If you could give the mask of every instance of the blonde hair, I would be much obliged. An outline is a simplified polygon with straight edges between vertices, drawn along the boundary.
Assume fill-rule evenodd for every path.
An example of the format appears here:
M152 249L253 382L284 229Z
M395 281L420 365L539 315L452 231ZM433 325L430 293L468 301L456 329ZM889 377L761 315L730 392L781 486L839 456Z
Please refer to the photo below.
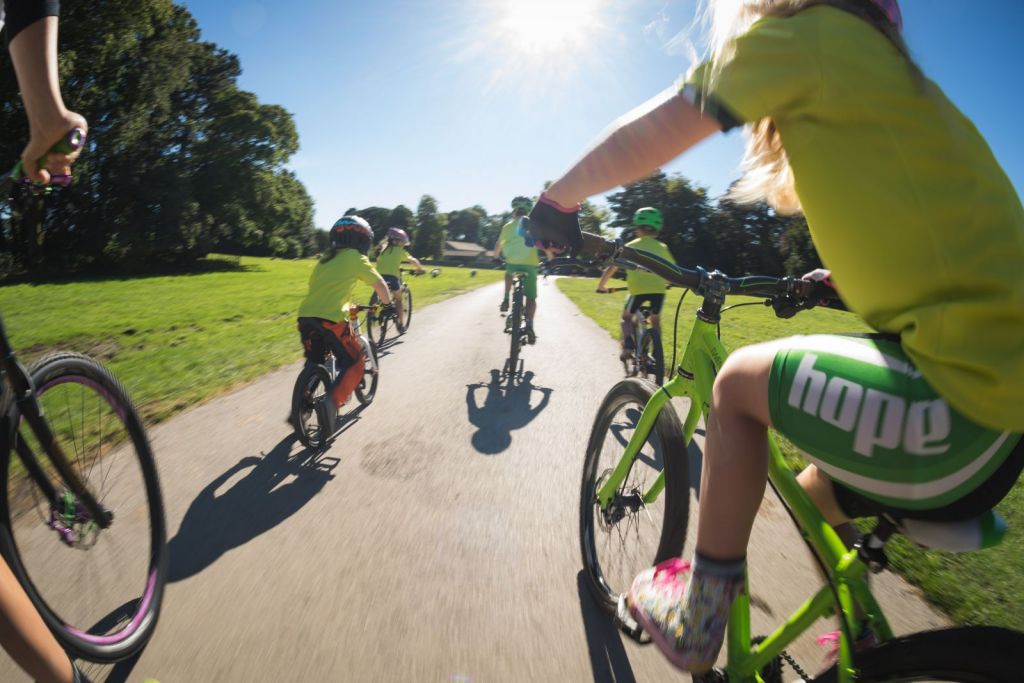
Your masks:
M714 64L721 65L728 60L736 38L748 30L755 21L764 17L788 17L812 6L828 5L854 14L881 32L905 58L915 80L923 83L923 77L915 64L899 31L885 16L881 10L868 0L706 0L705 21L710 20L710 48ZM795 190L794 177L776 125L772 119L765 118L751 124L746 130L747 144L742 164L743 176L729 189L728 198L741 203L766 202L780 213L791 214L801 212L800 201ZM709 78L713 81L717 67L713 67Z

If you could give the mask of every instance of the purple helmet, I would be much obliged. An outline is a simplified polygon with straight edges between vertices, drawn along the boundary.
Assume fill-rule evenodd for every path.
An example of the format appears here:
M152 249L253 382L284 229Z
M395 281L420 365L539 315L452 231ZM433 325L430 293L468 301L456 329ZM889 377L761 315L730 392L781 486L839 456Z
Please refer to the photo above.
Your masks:
M902 31L903 26L902 15L897 0L868 0L873 4L880 9L890 22L896 27L898 31Z
M392 227L388 229L386 236L388 240L397 242L402 246L406 246L410 243L410 239L405 230L397 227Z

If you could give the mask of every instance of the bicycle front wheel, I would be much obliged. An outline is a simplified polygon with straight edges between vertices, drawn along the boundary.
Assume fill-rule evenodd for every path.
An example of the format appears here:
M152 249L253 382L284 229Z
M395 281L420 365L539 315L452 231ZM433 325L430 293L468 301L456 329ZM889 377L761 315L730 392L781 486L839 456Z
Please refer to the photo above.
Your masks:
M155 462L142 424L124 388L102 365L84 355L66 353L51 356L34 365L30 371L45 416L69 464L102 508L112 515L112 524L102 530L57 472L27 424L11 425L19 461L8 452L4 460L0 526L0 549L48 627L66 650L78 657L95 662L114 662L130 657L142 649L154 631L161 606L167 570L166 532L163 505ZM48 479L57 500L44 496L36 477Z
M583 470L580 504L580 534L582 557L588 586L598 605L609 614L615 614L619 595L628 590L636 575L653 564L680 555L685 539L689 513L689 473L687 448L680 427L680 421L670 402L664 406L609 504L603 510L596 496L623 457L627 443L641 436L637 431L640 414L659 387L649 381L631 378L619 382L605 398L599 410L591 433ZM663 470L665 475L665 489L657 499L645 503L643 497Z
M936 681L967 683L999 683L1021 679L1019 654L1024 650L1024 634L1012 630L989 626L953 628L912 634L885 642L855 655L859 682ZM831 683L838 680L837 667L833 667L814 679L815 683Z
M409 328L411 322L413 307L413 299L411 291L408 286L404 286L401 291L400 296L402 297L403 309L403 314L400 326L400 331L403 335Z
M379 310L372 309L367 312L366 323L365 327L368 338L379 346L382 345L387 334L388 316L381 314ZM371 307L380 305L380 300L375 292L371 297L369 304Z
M357 400L363 405L369 404L373 399L375 395L379 378L379 367L376 346L372 340L365 339L363 344L364 358L364 374L360 384L356 387L355 392Z

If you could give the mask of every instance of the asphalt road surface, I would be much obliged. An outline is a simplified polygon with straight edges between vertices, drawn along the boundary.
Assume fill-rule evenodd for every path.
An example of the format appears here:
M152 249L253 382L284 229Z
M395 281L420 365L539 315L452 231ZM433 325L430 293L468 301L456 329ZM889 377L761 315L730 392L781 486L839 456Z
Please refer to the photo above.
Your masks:
M415 312L410 332L385 351L376 401L350 422L327 453L315 461L296 443L285 420L298 364L293 364L150 430L167 504L171 573L157 632L140 658L114 666L85 665L96 681L157 679L162 683L205 681L433 681L449 683L504 681L687 681L654 650L623 639L592 603L582 579L578 543L578 489L586 441L600 399L621 376L616 343L557 290L553 281L541 281L537 344L524 350L526 377L511 389L495 380L509 349L497 308L501 287L495 284ZM755 633L765 633L810 596L819 582L807 552L780 505L768 495L755 528L750 553ZM892 575L881 575L874 584L895 630L906 632L942 625L944 619L926 606L914 590ZM809 670L817 669L824 650L807 636L792 650ZM27 681L8 658L0 655L0 681ZM823 621L816 633L834 628Z

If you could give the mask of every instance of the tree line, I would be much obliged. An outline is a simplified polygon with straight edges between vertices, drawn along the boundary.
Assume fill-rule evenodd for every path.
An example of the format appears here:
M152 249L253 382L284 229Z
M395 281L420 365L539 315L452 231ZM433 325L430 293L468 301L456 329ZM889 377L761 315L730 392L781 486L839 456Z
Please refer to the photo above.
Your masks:
M187 9L169 0L108 0L98 3L68 3L63 12L59 64L63 89L73 107L91 122L87 148L74 169L78 180L69 188L57 191L45 206L20 194L0 207L0 277L12 273L148 270L158 267L186 267L212 251L299 258L324 249L329 234L313 227L313 203L303 184L284 165L300 146L294 120L282 106L260 103L254 94L237 87L241 68L236 56L201 38L198 25ZM741 206L725 201L713 202L706 191L682 177L659 173L610 195L607 210L585 201L580 216L584 229L593 232L628 229L633 211L641 206L657 206L667 218L663 238L681 264L712 266L731 272L795 273L811 269L818 261L803 219L779 216L765 206ZM350 208L370 221L379 239L390 225L405 227L412 235L411 251L419 257L441 257L446 240L473 242L492 249L510 212L491 214L480 204L444 213L433 196L423 195L414 211L405 206ZM0 53L0 160L16 160L27 137L26 123L7 51Z

